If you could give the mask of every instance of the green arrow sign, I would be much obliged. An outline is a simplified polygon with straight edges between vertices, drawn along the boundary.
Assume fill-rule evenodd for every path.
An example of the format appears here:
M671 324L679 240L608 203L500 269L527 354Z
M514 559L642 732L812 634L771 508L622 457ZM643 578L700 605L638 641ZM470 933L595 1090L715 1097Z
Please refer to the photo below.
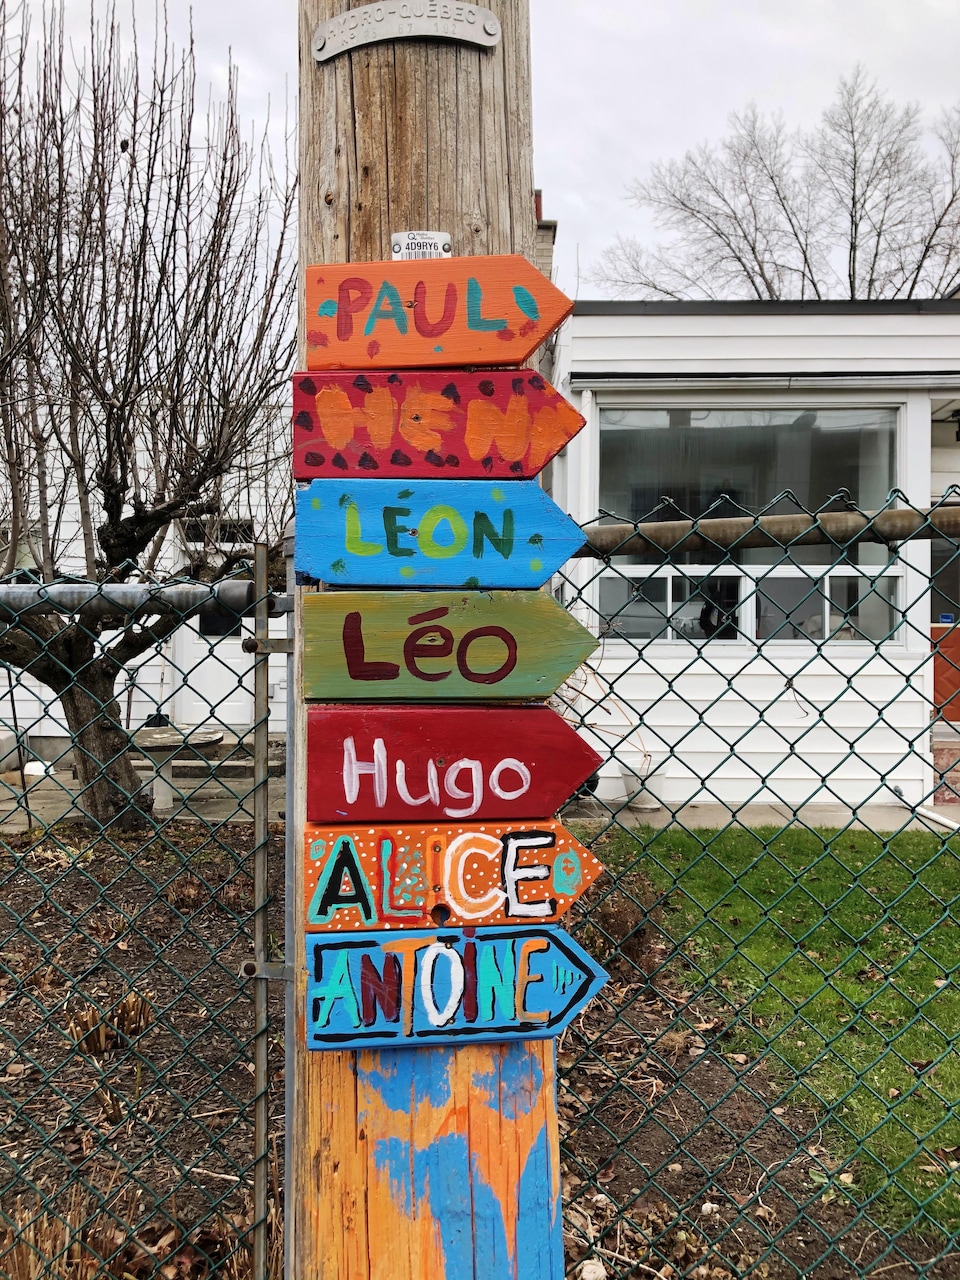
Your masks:
M424 591L420 592L336 591L303 596L303 697L320 700L453 702L546 699L598 647L598 640L546 593L535 591Z

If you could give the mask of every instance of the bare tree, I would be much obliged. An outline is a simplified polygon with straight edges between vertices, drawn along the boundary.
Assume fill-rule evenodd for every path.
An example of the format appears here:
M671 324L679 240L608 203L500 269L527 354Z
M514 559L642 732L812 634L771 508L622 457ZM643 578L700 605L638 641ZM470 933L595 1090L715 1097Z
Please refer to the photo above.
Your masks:
M730 133L717 144L703 143L680 159L654 164L649 177L630 186L630 201L653 212L659 226L673 234L668 240L649 249L623 236L605 251L593 278L615 294L664 299L705 298L809 299L942 297L960 286L960 106L943 113L928 138L917 106L894 104L860 68L839 84L837 95L814 131L789 131L781 117L767 118L753 106L730 118Z
M0 0L0 406L4 467L0 504L8 533L3 570L9 575L27 556L43 581L70 573L113 584L154 570L164 541L177 521L218 514L245 489L259 493L264 514L277 490L278 460L287 440L282 408L295 343L294 180L275 174L266 145L244 141L237 113L235 74L224 99L199 115L193 50L174 51L161 28L150 65L142 65L134 44L124 51L112 9L100 21L92 4L89 39L83 51L67 47L60 6L44 8L40 38L32 41L24 12ZM100 824L138 825L150 807L132 769L115 696L115 683L127 664L164 640L178 620L151 618L125 628L46 616L25 618L0 634L0 659L32 673L59 697L69 727L86 810ZM223 567L193 562L195 575Z

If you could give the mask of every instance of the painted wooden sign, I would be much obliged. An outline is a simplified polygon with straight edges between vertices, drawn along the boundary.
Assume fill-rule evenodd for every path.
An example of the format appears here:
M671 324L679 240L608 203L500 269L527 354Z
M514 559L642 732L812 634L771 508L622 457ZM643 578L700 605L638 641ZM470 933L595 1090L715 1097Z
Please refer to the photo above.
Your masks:
M512 479L534 478L584 426L584 417L534 370L524 369L479 372L414 370L401 373L299 373L293 378L293 467L296 480L352 475L402 479L433 477Z
M602 757L551 708L542 706L509 707L437 706L425 717L421 707L401 707L314 705L307 708L307 820L337 824L360 821L442 821L554 814L602 764Z
M308 931L349 931L373 928L402 930L433 925L461 926L559 921L603 870L602 864L554 819L520 823L496 822L459 824L455 826L343 827L305 826L305 926Z
M445 366L516 366L526 361L572 311L573 303L520 254L426 260L419 262L377 262L311 266L306 269L306 329L308 369L394 369Z
M338 591L306 594L303 599L303 697L322 701L427 702L505 701L547 699L598 646L598 640L547 593L535 591L462 592L458 591L361 592Z
M396 934L381 931L337 937L311 935L305 944L308 970L306 1037L310 1049L358 1049L376 1047L408 1047L556 1037L607 981L607 975L571 937L561 930L542 927L533 929L419 930Z
M314 480L296 495L295 567L298 573L334 585L354 586L489 587L535 588L541 586L584 544L583 533L534 480L520 482L427 480L417 481L367 480L334 480Z

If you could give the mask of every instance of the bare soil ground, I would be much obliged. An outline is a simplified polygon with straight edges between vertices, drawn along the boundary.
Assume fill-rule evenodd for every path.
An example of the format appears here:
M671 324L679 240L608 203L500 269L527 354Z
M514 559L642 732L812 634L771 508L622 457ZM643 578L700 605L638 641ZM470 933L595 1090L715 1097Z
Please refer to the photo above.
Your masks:
M43 836L9 835L0 852L0 1274L27 1276L30 1258L13 1253L9 1219L30 1222L40 1197L77 1224L72 1240L86 1240L87 1263L68 1274L93 1276L97 1253L114 1252L110 1273L139 1280L161 1269L166 1280L197 1280L215 1266L231 1277L249 1274L250 1174L253 1159L252 992L238 970L251 951L252 827L182 823L144 845L143 836L90 843L79 830L61 826ZM567 1249L571 1270L589 1256L601 1261L609 1277L793 1277L957 1280L960 1254L923 1266L949 1249L943 1240L890 1236L849 1198L824 1190L822 1174L834 1158L814 1115L782 1102L784 1089L765 1068L727 1050L724 1013L662 975L663 939L633 894L605 897L599 889L586 899L578 936L608 965L612 984L559 1043ZM275 993L270 1036L270 1099L275 1177L283 1158L283 1002ZM283 845L279 829L271 836L269 930L282 939Z
M62 825L39 838L9 835L0 851L0 1202L4 1215L29 1220L38 1196L59 1208L94 1214L101 1197L109 1206L114 1248L122 1248L120 1233L126 1229L149 1247L134 1257L119 1258L113 1272L139 1274L159 1261L183 1274L203 1272L212 1251L224 1254L249 1218L253 1142L252 991L238 970L252 952L252 826L232 823L212 829L183 822L145 844L143 835L90 843L79 829ZM282 1144L283 1100L282 1000L277 996L271 1047L270 1098L274 1132ZM282 937L283 839L272 835L270 932Z

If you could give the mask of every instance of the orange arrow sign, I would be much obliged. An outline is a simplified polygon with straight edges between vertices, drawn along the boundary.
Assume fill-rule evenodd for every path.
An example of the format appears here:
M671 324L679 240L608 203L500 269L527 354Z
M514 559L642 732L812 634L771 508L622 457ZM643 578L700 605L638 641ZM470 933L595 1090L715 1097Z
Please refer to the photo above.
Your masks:
M310 266L306 271L307 366L310 370L522 365L570 313L574 304L521 255L505 255L403 262L381 262Z
M560 919L603 870L601 863L554 819L523 822L495 822L393 827L359 824L347 827L311 826L305 828L305 873L306 927L308 931L337 931L379 929L414 929L435 925L459 927L513 923L548 923Z

